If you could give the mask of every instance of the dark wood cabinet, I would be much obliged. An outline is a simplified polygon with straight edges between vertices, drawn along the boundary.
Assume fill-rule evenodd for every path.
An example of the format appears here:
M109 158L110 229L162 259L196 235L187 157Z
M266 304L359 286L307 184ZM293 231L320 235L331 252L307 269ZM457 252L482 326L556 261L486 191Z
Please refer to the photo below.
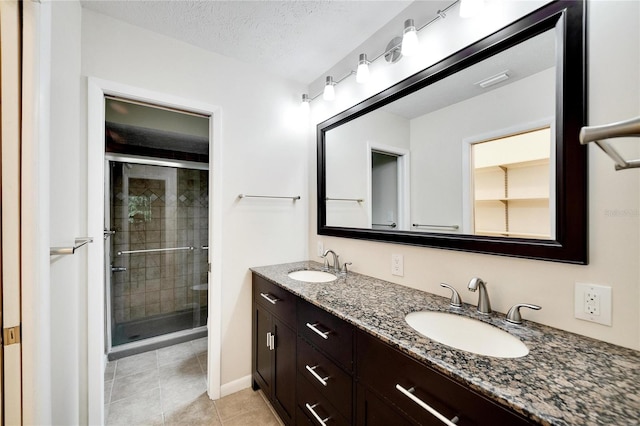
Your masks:
M518 414L490 400L428 366L421 363L364 331L357 329L345 321L254 274L253 281L253 300L252 369L254 389L261 388L286 425L350 425L367 426L444 425L426 406L457 425L527 425L534 424Z
M296 404L296 344L295 321L295 296L259 277L254 276L253 309L252 355L253 389L261 388L270 401L284 423L289 425L294 423Z
M439 415L460 426L493 424L500 425L531 425L526 419L472 391L464 386L421 363L367 333L358 331L356 345L357 380L378 396L380 400L402 414L402 419L410 419L415 424L440 426L445 423L436 417Z

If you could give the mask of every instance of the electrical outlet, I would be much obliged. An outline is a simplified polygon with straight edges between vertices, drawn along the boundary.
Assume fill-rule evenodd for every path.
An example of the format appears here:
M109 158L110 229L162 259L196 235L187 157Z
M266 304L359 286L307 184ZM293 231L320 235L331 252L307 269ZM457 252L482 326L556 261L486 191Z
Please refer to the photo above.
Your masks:
M612 324L612 300L611 287L602 285L579 283L575 283L575 300L574 309L576 318L611 326Z
M324 253L324 248L323 243L322 241L318 241L317 244L317 255L318 257L322 257Z
M600 296L598 292L590 289L585 292L584 303L584 310L587 314L592 315L600 315Z
M397 276L403 277L404 275L403 256L402 254L392 254L391 270L391 274Z

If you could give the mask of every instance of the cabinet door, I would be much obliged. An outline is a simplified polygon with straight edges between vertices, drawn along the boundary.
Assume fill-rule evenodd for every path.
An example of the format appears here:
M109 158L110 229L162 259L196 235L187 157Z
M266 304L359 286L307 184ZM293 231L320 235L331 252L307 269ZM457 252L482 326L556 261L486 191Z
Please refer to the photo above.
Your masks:
M411 426L414 424L398 411L386 402L379 398L374 393L360 384L357 389L356 426L387 426L391 425L398 426Z
M272 333L272 318L271 314L258 304L254 303L254 333L253 337L254 355L254 371L255 369L254 379L266 395L270 398L272 383L272 359L270 341L269 337Z
M279 320L274 318L273 321L273 331L275 335L275 350L273 353L274 360L273 379L273 399L277 412L281 415L282 419L285 424L291 424L293 420L296 403L295 387L296 377L296 333Z

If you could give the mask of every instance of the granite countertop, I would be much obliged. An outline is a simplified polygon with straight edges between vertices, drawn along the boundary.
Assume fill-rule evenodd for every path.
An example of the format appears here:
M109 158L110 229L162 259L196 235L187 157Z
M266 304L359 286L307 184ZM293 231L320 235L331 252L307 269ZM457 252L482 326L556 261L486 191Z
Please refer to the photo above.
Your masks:
M476 313L475 306L465 304L462 310L450 310L447 298L352 272L330 283L309 283L297 281L287 277L290 271L304 269L319 269L323 265L310 261L251 268L253 272L390 344L417 360L464 384L475 391L541 424L558 425L628 425L640 423L640 352L564 331L526 320L522 326L507 324L503 314L494 312L489 317ZM458 313L490 323L516 336L526 344L531 353L522 358L502 359L478 355L448 347L424 337L409 326L404 319L407 313L423 310L449 311Z

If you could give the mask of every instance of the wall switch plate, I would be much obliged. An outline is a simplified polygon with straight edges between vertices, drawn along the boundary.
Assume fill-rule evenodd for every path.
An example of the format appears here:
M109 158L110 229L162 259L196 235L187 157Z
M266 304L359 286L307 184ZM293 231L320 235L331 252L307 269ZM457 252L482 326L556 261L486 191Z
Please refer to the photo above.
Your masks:
M612 290L610 286L581 283L575 283L575 318L598 323L609 326L612 326Z
M392 254L391 273L393 275L402 277L404 276L403 255L401 254Z
M323 243L322 241L318 241L317 244L317 255L318 257L322 257L324 253L324 248Z

